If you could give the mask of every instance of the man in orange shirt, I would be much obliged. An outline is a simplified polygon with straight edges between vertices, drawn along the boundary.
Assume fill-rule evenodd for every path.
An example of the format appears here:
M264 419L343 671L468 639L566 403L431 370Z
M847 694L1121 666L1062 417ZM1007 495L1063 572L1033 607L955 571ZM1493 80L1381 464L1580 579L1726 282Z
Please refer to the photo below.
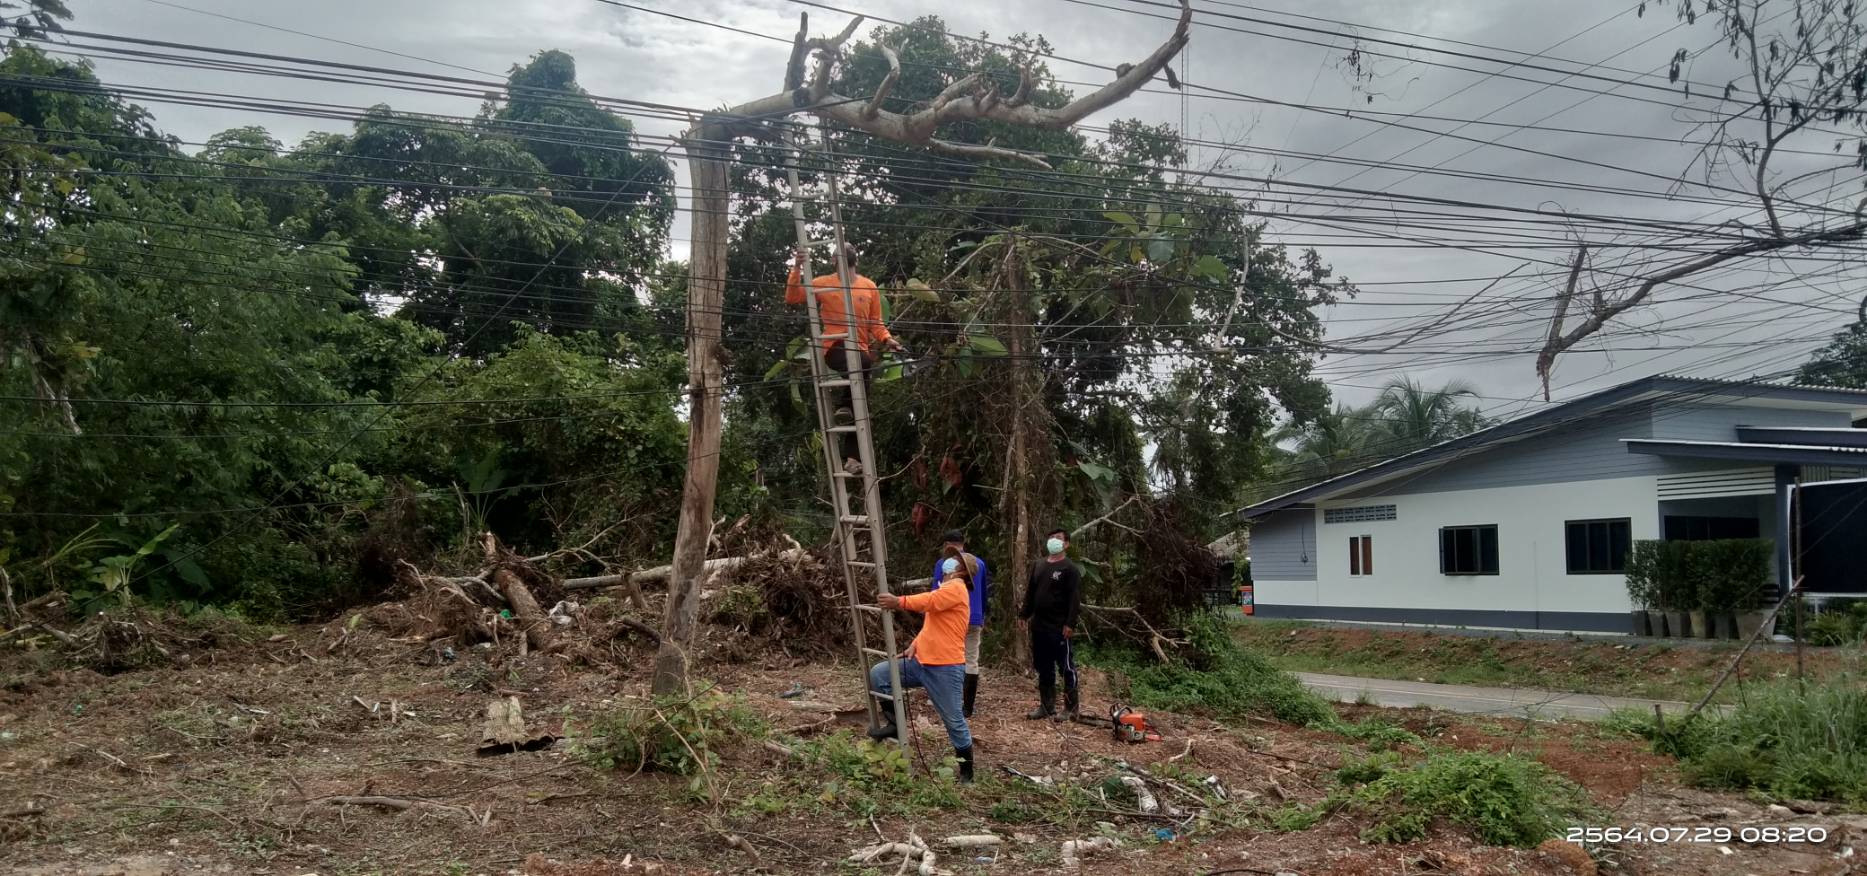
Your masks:
M897 352L903 352L903 346L892 337L883 321L879 289L871 279L856 273L857 255L853 247L844 246L844 260L854 277L849 289L850 302L853 306L857 326L855 342L860 361L859 377L867 391L877 360L876 346ZM849 319L845 311L844 288L833 267L831 273L813 278L812 284L824 335L831 336L822 343L826 364L843 375L849 373L846 339L850 330ZM801 268L808 258L808 252L798 249L786 288L785 300L787 305L798 306L806 303ZM846 400L835 412L836 422L845 423L853 421L853 411Z
M942 578L933 592L903 596L881 594L876 604L884 610L904 610L926 614L922 629L897 662L903 688L924 687L945 728L958 762L958 779L962 782L973 781L973 742L962 706L965 660L965 644L971 605L961 561L951 556L942 562ZM871 690L884 694L905 695L891 691L887 661L873 665L868 676ZM890 718L880 727L870 729L870 735L878 740L898 736L891 709L887 710Z

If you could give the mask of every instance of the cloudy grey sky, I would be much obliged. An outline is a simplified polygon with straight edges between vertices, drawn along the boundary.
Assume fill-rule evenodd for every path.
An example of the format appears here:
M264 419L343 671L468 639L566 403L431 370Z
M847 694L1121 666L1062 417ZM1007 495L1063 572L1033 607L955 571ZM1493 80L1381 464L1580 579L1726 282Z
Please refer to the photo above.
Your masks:
M1692 124L1717 102L1660 90L1673 52L1688 49L1687 79L1721 85L1736 73L1710 25L1681 26L1669 5L1636 14L1636 0L1366 0L1199 0L1191 45L1178 64L1187 83L1230 92L1145 93L1088 122L1099 126L1122 116L1185 125L1191 136L1240 146L1196 148L1195 163L1246 176L1566 213L1690 222L1758 221L1756 203L1735 192L1748 184L1727 175L1708 180L1688 141L1706 136ZM1264 193L1271 240L1315 246L1364 293L1330 312L1330 339L1348 349L1381 350L1423 328L1399 354L1331 354L1322 369L1343 400L1361 401L1394 375L1476 386L1487 411L1510 416L1541 404L1532 361L1574 240L1597 244L1597 266L1625 275L1679 255L1627 244L1656 238L1581 220L1572 228L1510 223L1506 214L1279 187ZM462 67L497 75L539 49L563 49L577 57L580 81L593 93L695 107L727 105L776 91L787 52L785 44L589 0L325 0L319 3L133 0L73 0L77 29L461 75ZM1860 244L1843 259L1763 259L1705 274L1562 360L1553 383L1557 400L1657 372L1729 377L1783 372L1848 321L1867 283ZM1113 64L1140 58L1169 32L1163 9L1140 0L933 3L928 0L831 0L828 5L901 20L939 11L957 34L1041 32L1063 57ZM99 60L105 81L468 115L474 101L390 90ZM801 6L788 0L631 0L636 5L788 38ZM193 142L233 125L263 124L287 144L336 122L152 103L160 128ZM1842 159L1791 153L1781 160L1784 177L1812 173L1795 191L1810 201L1861 193L1859 171L1821 173ZM1573 75L1367 42L1380 39L1583 72ZM1058 61L1052 69L1062 79L1103 82L1109 73ZM1830 150L1837 138L1814 132L1788 144L1810 154ZM1373 82L1358 80L1346 59L1359 47L1397 57L1362 56ZM813 31L838 30L847 16L812 8ZM1475 179L1413 173L1394 163L1509 178ZM1241 95L1352 112L1302 110L1236 98ZM1452 137L1369 123L1366 112L1379 117ZM1479 247L1424 246L1408 237L1479 243ZM674 122L644 120L645 133L672 134ZM1391 208L1450 212L1451 217L1411 218ZM239 17L279 29L231 21L202 13ZM1334 159L1380 162L1372 170ZM1523 130L1521 124L1576 131Z

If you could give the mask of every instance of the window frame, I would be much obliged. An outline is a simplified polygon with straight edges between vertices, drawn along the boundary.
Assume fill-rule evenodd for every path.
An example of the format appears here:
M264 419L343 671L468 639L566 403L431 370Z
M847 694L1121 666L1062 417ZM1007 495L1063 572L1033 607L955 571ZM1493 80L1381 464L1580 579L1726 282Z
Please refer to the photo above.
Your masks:
M1564 521L1564 541L1565 575L1625 575L1632 544L1631 517L1618 517L1614 518L1589 518ZM1593 568L1592 537L1589 533L1589 526L1602 525L1608 527L1605 533L1608 545L1608 568ZM1584 537L1583 556L1585 568L1577 569L1571 541L1571 527L1582 527ZM1617 524L1626 528L1625 549L1620 558L1620 568L1614 569L1614 528Z
M1465 524L1441 526L1439 532L1440 575L1447 577L1501 576L1501 543L1498 524ZM1475 556L1477 569L1473 571L1453 570L1449 561L1449 553L1456 554L1456 544L1454 551L1448 552L1448 536L1460 531L1469 531L1473 533L1472 552ZM1488 532L1490 536L1491 568L1485 568L1485 536Z
M1350 564L1349 577L1354 578L1373 577L1372 534L1362 534L1349 537L1349 556Z

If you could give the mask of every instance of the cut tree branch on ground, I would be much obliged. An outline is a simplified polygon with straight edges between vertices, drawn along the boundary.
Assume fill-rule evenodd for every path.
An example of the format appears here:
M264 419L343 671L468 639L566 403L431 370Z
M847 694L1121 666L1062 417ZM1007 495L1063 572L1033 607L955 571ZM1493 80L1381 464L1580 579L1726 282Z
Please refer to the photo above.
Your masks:
M467 808L417 799L381 796L333 796L307 802L341 806L365 806L402 811L416 809L450 812L461 815L478 824L480 819Z
M1105 617L1099 617L1100 621L1111 629L1148 647L1162 663L1172 662L1165 650L1165 645L1186 645L1186 640L1170 636L1155 628L1132 607L1115 607L1094 605L1085 603L1080 606L1082 610L1098 616L1115 615L1132 618L1147 633L1144 637Z

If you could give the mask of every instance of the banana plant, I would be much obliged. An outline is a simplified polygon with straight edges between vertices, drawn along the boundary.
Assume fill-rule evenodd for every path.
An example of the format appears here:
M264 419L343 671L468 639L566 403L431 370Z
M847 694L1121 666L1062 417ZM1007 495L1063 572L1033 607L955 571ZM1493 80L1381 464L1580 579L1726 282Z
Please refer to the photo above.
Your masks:
M90 598L95 599L115 597L121 605L128 606L131 596L130 586L136 564L156 551L166 539L179 529L180 524L174 524L139 546L123 537L114 537L106 539L135 549L130 553L101 558L92 569L89 580L102 588L101 592Z

